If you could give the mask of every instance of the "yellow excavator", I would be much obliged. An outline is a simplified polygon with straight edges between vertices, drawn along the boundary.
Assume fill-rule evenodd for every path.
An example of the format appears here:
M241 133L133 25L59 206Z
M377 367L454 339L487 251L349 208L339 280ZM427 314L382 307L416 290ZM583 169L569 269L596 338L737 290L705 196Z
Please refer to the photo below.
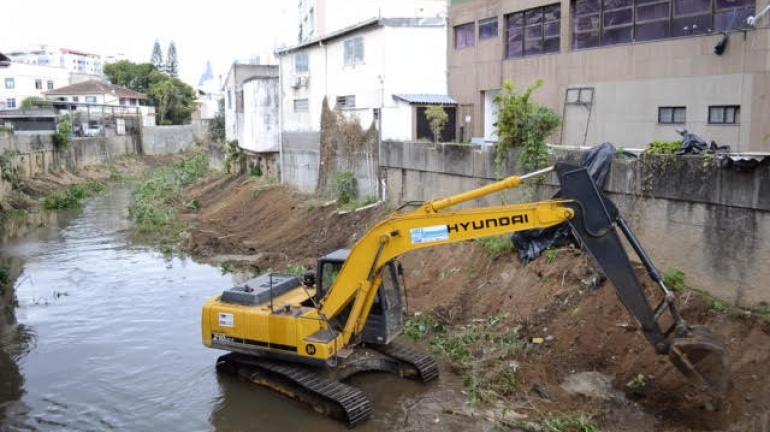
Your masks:
M305 274L302 281L292 275L268 273L222 292L204 305L202 315L202 338L205 346L231 352L219 358L216 368L277 391L353 426L368 419L372 407L363 391L342 382L351 375L369 371L385 371L426 382L437 378L440 371L432 355L393 341L402 331L404 316L404 271L397 258L411 251L485 237L568 224L579 243L590 254L614 286L619 297L657 353L669 356L674 365L713 394L720 395L727 389L727 356L724 347L705 327L688 325L680 316L671 291L612 202L601 193L585 168L567 164L558 165L522 176L513 176L465 193L423 203L416 210L396 212L367 231L350 250L338 250L318 259L316 271ZM555 169L561 184L560 199L531 203L451 210L447 208L517 186L527 179L541 176ZM661 292L659 302L652 301L637 278L617 231L622 233Z

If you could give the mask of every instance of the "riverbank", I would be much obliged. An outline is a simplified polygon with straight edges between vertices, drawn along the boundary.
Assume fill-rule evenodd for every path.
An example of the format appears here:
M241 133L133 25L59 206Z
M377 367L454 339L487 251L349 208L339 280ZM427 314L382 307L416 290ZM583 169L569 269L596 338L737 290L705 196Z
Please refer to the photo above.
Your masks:
M406 270L410 313L415 314L405 332L448 363L446 373L462 378L466 400L441 399L431 412L439 421L464 417L472 429L487 429L495 424L532 430L569 431L619 430L630 431L665 430L746 430L761 422L770 406L770 378L761 372L770 357L770 331L764 311L742 311L686 286L686 274L670 273L679 278L677 295L687 321L707 325L724 339L732 359L732 385L721 409L711 411L699 390L681 376L665 358L656 356L610 287L581 252L568 249L554 250L524 268L510 251L490 243L469 242L414 252L402 258ZM183 236L182 249L202 260L220 265L227 271L237 269L252 273L313 268L317 257L341 247L350 247L362 233L393 210L382 205L355 212L339 212L335 204L257 179L231 176L210 179L189 189L183 200L198 203L197 208L184 210L180 217L191 225Z

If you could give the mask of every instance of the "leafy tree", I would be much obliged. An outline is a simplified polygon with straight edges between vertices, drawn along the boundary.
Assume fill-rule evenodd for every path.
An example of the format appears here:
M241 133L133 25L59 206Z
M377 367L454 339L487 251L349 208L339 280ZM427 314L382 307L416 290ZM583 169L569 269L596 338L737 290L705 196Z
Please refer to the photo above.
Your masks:
M164 65L162 53L160 45L158 40L156 39L153 46L150 63L158 70L163 70Z
M430 127L434 137L434 141L437 143L440 141L442 132L445 126L448 121L448 115L443 107L434 105L427 108L425 114L430 123Z
M168 47L166 58L165 71L173 77L178 77L178 63L177 52L176 47L174 41L171 41Z
M188 121L194 108L194 102L197 96L194 89L177 78L173 77L161 72L153 65L148 63L138 64L127 61L121 61L105 66L104 73L111 82L148 95L152 104L156 107L157 120L159 124L182 124Z
M37 96L32 96L24 99L21 103L21 108L24 109L31 109L36 107L40 105L45 99L42 98Z
M496 150L496 162L498 169L498 175L502 175L501 171L511 148L519 146L522 150L518 162L526 169L538 169L548 164L548 152L545 139L559 127L561 123L560 117L551 109L532 101L530 96L544 84L539 79L519 94L511 81L505 81L503 91L495 97L494 101L497 107L498 117L496 126L499 139Z

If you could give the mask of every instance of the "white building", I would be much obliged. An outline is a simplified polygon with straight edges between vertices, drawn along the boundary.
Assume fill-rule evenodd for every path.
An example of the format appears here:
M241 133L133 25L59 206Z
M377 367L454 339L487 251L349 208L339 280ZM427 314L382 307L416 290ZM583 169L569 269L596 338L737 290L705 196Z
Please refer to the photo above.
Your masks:
M389 17L442 18L446 16L446 0L298 0L299 34L299 42L305 42L354 25L368 19L375 17Z
M106 82L98 80L89 80L43 92L47 99L51 100L91 105L100 105L102 110L107 106L116 106L134 108L141 113L143 126L155 126L155 110L153 106L148 106L149 97L145 94Z
M373 123L376 111L381 113L381 139L412 140L414 126L409 109L404 106L404 98L394 98L394 95L446 95L446 31L444 18L374 18L278 52L281 75L281 95L282 131L291 132L319 132L323 98L327 98L330 107L358 118L364 129Z
M192 114L193 119L213 119L219 111L219 101L225 96L221 88L221 83L215 77L212 68L211 63L207 61L207 66L205 71L201 76L196 87L197 98L196 99L196 109Z
M62 68L74 73L99 76L103 76L103 67L105 62L101 55L79 51L66 48L62 48L41 44L28 49L7 52L6 54L12 61L26 64L48 66Z
M277 89L273 92L277 95L278 79L278 65L268 65L233 63L228 73L223 86L225 105L225 132L227 141L238 140L239 147L254 151L263 151L258 149L261 144L254 142L254 135L246 136L246 117L256 115L254 111L261 107L254 105L245 104L246 92L245 83L251 80L258 79L266 85L272 85ZM248 96L253 100L256 83L251 83ZM276 101L276 114L273 118L278 121ZM250 122L256 120L250 118Z
M71 73L63 68L11 62L6 67L0 68L0 109L16 109L20 108L22 101L29 97L37 97L44 98L43 92L71 84Z
M364 130L374 126L381 140L401 140L416 139L418 105L411 105L415 95L433 98L445 97L447 91L446 36L445 18L394 18L373 18L278 51L281 94L281 179L305 192L314 192L319 185L321 165L320 137L323 101L327 100L329 108L336 110L350 119L356 119ZM378 179L370 166L365 177L357 178L364 196L377 196ZM372 166L377 162L369 161Z

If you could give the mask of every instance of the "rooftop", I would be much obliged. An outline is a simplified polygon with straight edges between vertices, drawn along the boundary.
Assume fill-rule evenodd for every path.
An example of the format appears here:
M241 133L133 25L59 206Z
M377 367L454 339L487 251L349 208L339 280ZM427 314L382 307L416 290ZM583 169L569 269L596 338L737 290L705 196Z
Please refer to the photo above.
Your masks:
M44 92L43 94L47 96L72 95L84 95L107 94L112 94L122 98L141 99L149 99L145 94L106 82L93 79Z
M392 96L394 100L400 100L410 104L427 105L457 105L457 101L447 95L437 94L395 94Z
M291 53L301 49L328 42L340 38L344 37L353 33L367 29L381 27L443 27L445 24L445 19L440 17L428 18L377 18L375 17L324 35L301 43L293 46L276 50L275 53L279 56Z

